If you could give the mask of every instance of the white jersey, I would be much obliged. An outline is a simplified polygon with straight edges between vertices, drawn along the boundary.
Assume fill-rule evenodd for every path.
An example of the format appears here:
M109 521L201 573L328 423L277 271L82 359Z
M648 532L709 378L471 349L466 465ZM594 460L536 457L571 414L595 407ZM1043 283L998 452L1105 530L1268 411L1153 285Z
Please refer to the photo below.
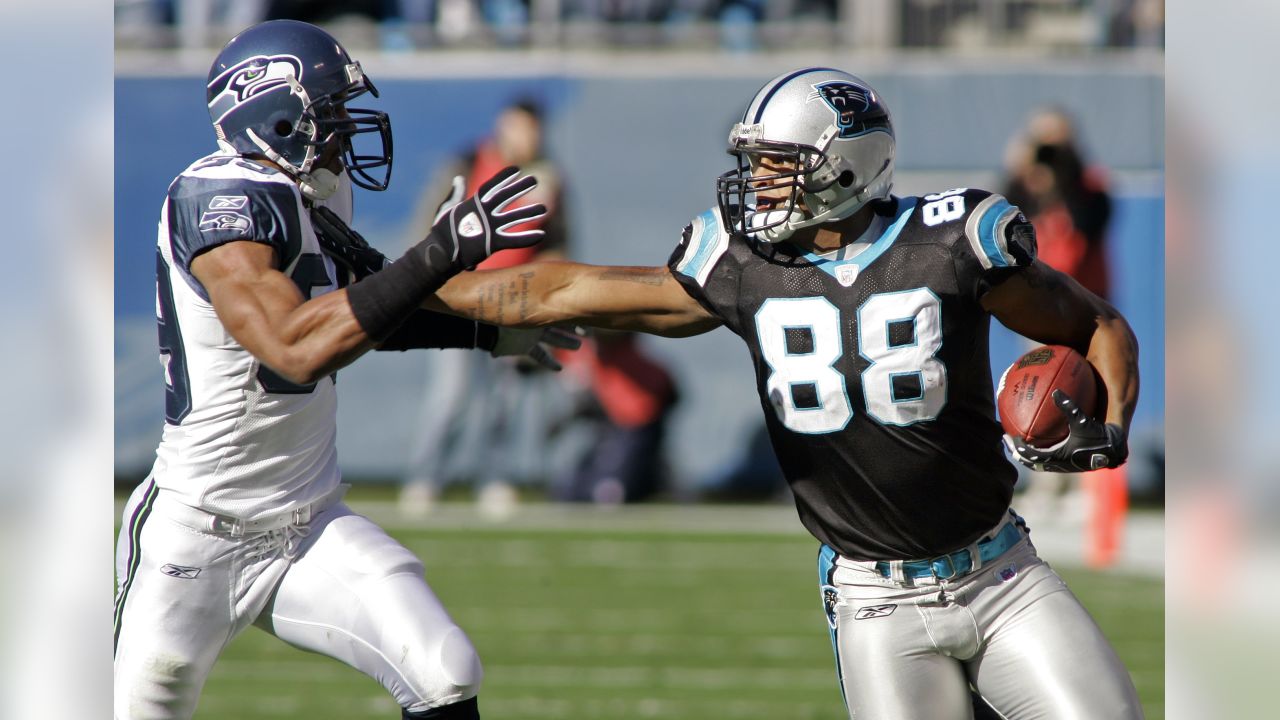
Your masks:
M166 377L166 423L152 473L158 485L182 503L214 513L251 520L309 504L334 489L340 479L336 456L336 398L333 378L327 377L307 387L291 383L270 370L234 339L217 316L201 283L190 272L191 261L202 252L232 241L253 241L275 247L281 271L290 276L308 299L336 289L334 262L322 252L297 186L285 174L241 157L219 152L196 161L172 182L159 221L157 263L157 315L161 361ZM332 206L348 222L350 218L350 186L345 186Z

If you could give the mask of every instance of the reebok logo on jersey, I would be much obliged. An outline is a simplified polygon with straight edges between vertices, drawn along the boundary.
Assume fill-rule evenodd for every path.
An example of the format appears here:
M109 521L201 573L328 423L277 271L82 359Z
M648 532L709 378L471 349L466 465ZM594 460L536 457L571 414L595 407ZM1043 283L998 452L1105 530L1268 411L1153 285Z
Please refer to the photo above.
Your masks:
M884 617L892 614L896 609L896 604L887 604L883 605L860 607L855 616L856 620L870 619Z
M845 287L849 287L856 281L859 271L859 267L855 265L844 265L836 268L836 277L841 286Z
M462 236L470 238L481 235L484 231L483 226L476 214L472 212L463 217L458 226L458 231Z
M208 206L209 210L237 210L242 209L248 204L248 198L245 196L215 196L211 198Z
M198 576L202 569L201 568L182 566L171 564L165 564L160 568L161 572L169 576L180 579L194 579Z
M212 210L204 212L200 219L199 226L202 232L225 231L234 231L246 236L253 225L249 216L233 210Z

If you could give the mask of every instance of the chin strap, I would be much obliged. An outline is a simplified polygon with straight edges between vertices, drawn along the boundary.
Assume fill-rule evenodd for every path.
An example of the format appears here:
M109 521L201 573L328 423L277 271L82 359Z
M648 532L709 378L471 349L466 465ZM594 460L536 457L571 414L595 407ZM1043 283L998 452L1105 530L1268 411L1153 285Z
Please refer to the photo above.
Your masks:
M333 196L340 186L340 176L325 168L321 168L309 173L299 173L297 177L301 193L307 198L315 202L322 202Z
M340 176L325 168L320 168L307 172L290 162L268 145L251 129L247 129L246 134L259 148L267 158L277 164L298 181L300 191L306 198L315 202L322 202L330 198L340 188ZM314 160L314 151L309 149L306 164Z
M868 194L890 167L887 161L878 174L849 198L819 214L809 217L797 210L792 211L789 217L783 224L757 232L757 236L771 243L779 242L788 238L798 230L823 223L843 220L853 215L869 202L879 196L873 197ZM770 220L776 220L785 211L771 211L767 213L754 213L750 220L750 225L765 225ZM756 215L766 215L764 219L757 220Z

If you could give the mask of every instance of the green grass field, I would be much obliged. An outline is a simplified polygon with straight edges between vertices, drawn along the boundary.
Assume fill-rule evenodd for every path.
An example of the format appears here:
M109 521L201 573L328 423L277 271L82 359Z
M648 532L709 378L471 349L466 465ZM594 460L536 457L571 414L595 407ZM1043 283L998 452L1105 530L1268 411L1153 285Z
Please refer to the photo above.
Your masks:
M391 533L426 561L428 581L479 649L487 672L480 705L485 718L552 718L578 720L768 718L840 720L845 717L834 675L832 653L816 590L815 541L799 533L762 533L684 531L642 532L625 525L610 530L606 521L580 529L505 529L477 522L473 528L395 529ZM231 644L212 673L196 717L201 720L305 718L312 720L398 717L397 707L377 683L334 660L301 652L251 627ZM1132 672L1150 719L1164 718L1163 584L1160 579L1058 569L1097 619Z

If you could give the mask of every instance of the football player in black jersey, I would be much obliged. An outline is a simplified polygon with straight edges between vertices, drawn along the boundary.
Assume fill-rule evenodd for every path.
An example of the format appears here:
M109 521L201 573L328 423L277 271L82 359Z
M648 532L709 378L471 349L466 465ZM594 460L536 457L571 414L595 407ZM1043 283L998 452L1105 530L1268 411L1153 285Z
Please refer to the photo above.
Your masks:
M1077 414L1068 440L1052 448L1032 448L1019 438L1006 439L1015 459L1045 469L1072 472L1121 465L1138 390L1136 338L1116 309L1037 260L1034 230L1015 206L985 190L957 189L916 198L891 196L895 141L890 116L878 93L853 75L827 68L807 68L775 77L756 94L728 139L739 166L718 179L718 206L693 219L666 267L602 267L557 262L454 277L429 305L481 320L523 326L572 323L682 337L725 326L743 339L753 358L757 388L772 443L795 497L801 522L820 542L819 579L844 697L852 718L961 720L970 717L969 688L1003 717L1137 718L1143 715L1129 675L1092 619L1030 543L1025 523L1009 507L1017 473L1005 456L994 407L988 344L990 316L1033 341L1076 347L1097 369L1106 386L1106 417L1096 421ZM1077 410L1065 395L1058 400L1067 415Z

